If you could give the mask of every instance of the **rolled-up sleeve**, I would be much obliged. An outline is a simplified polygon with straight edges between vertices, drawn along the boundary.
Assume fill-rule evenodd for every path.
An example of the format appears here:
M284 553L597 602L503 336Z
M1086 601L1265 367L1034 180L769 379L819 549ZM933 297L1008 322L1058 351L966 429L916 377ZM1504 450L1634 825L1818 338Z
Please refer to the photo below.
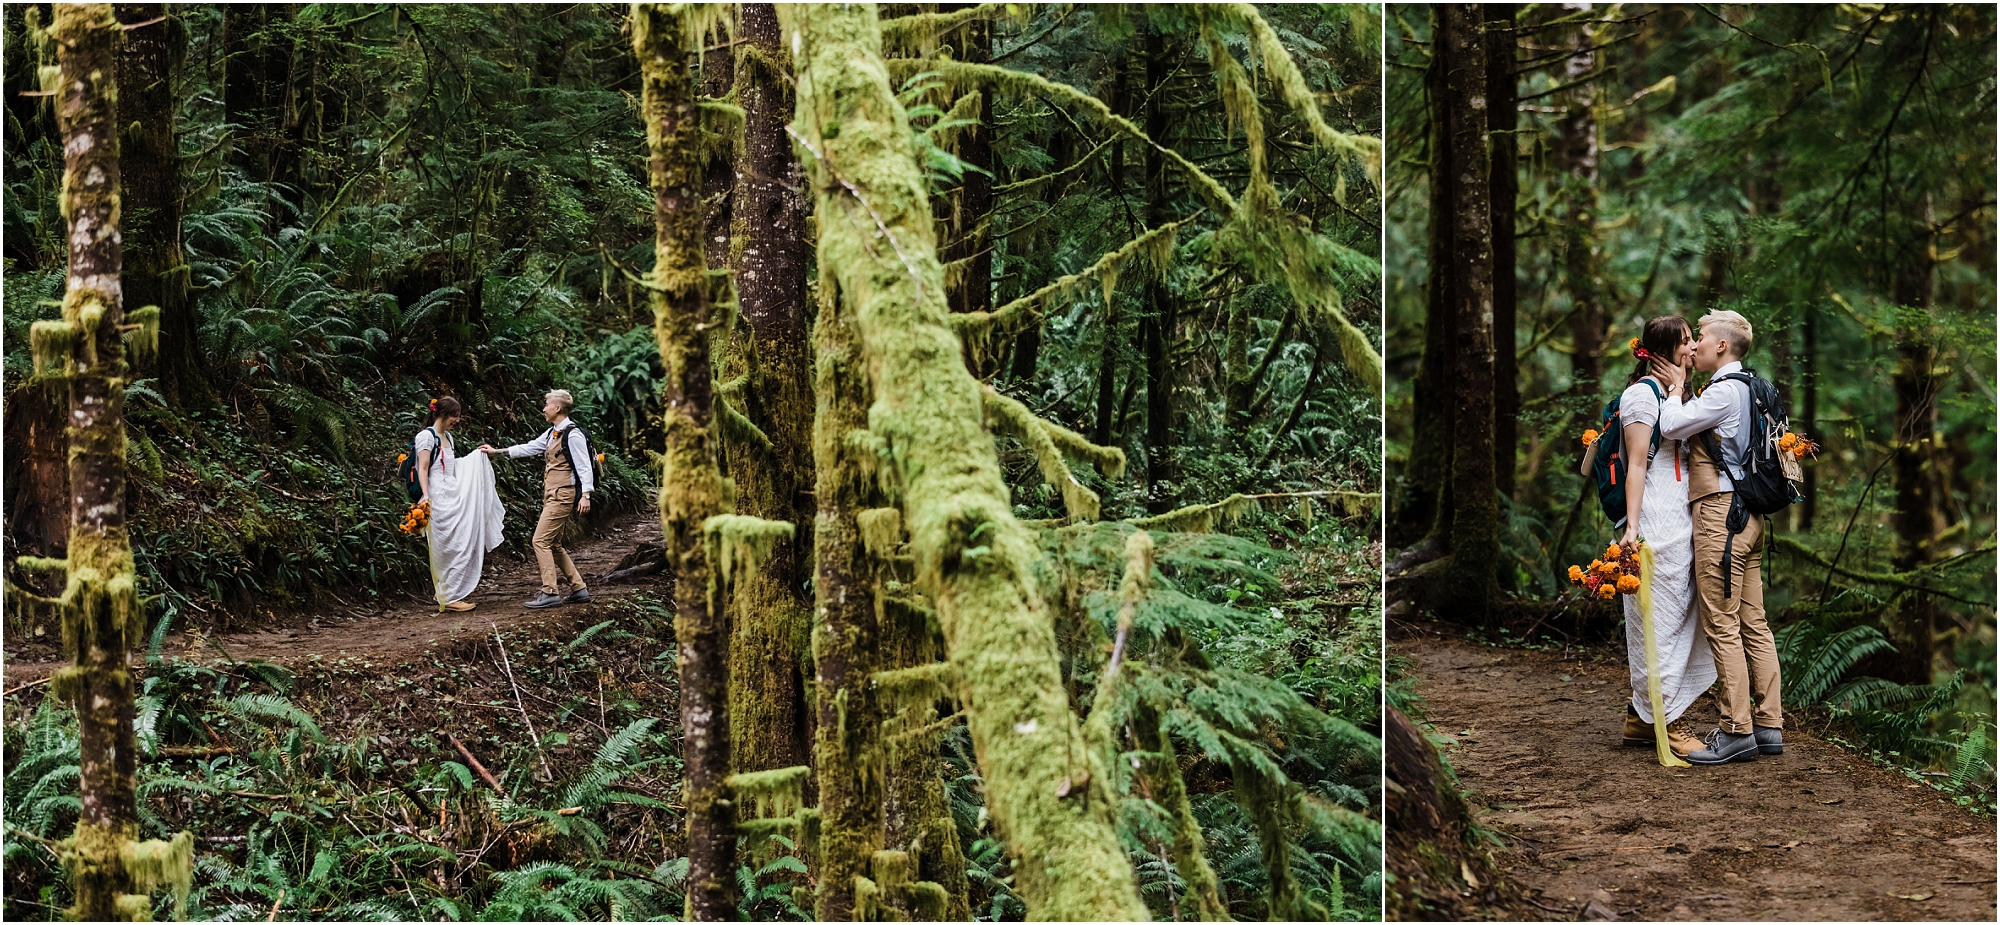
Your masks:
M588 445L585 436L578 428L572 427L565 436L570 458L575 470L574 474L580 486L580 493L589 494L594 490L594 468L588 452Z
M1723 383L1706 390L1692 401L1684 401L1684 392L1670 397L1660 405L1659 424L1663 436L1669 439L1684 440L1718 425L1740 401L1740 397L1728 386L1734 383Z
M543 454L547 451L553 429L545 432L533 441L508 447L505 452L510 457L516 458Z

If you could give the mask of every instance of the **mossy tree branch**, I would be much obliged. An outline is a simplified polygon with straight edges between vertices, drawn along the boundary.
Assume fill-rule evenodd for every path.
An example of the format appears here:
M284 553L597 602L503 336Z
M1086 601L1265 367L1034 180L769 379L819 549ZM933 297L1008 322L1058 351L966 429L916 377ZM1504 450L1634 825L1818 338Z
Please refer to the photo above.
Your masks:
M811 175L817 197L820 255L855 314L874 391L868 429L885 441L899 484L919 582L934 598L987 787L988 805L1017 862L1017 887L1036 919L1136 920L1148 917L1111 824L1060 785L1087 772L1086 747L1063 686L1053 628L1031 570L1036 555L1027 533L1014 518L990 435L981 426L982 398L950 326L926 189L912 150L906 116L891 90L875 8L868 5L802 5L781 10L800 59L796 134L812 154Z

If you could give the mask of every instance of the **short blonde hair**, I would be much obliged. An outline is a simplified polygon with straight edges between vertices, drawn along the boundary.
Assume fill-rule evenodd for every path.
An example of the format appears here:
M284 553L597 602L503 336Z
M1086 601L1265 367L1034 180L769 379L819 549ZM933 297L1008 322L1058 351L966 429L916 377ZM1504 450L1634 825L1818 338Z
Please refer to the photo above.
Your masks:
M1753 325L1741 314L1732 310L1718 310L1700 317L1698 324L1704 334L1713 332L1731 346L1735 358L1740 359L1746 356L1752 348L1754 340Z
M556 399L561 405L562 411L566 413L573 410L575 402L571 393L566 390L558 389L545 393L545 399Z

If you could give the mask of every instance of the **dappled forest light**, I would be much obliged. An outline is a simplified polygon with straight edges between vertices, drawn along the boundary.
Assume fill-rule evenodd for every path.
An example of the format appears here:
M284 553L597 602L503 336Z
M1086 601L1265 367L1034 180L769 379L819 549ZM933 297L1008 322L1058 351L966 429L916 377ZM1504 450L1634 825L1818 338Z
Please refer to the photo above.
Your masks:
M1380 917L1381 39L1379 6L767 5L20 5L5 8L6 916L327 919L1375 919ZM506 527L479 593L433 607L424 532L397 477L398 455L445 453L434 398L461 404L453 461L574 422L592 440L585 460L492 466ZM530 524L587 483L571 596L535 603ZM88 266L123 291L64 283ZM79 215L123 236L78 234Z

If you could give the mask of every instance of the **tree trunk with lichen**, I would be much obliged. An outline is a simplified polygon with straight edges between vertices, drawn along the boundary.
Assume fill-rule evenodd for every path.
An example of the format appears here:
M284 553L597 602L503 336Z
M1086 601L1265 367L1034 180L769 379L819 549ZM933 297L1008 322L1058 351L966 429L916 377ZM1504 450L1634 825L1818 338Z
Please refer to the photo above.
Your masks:
M1487 183L1489 164L1481 7L1472 3L1442 7L1446 128L1451 136L1451 174L1462 181L1454 186L1453 207L1450 212L1452 259L1450 265L1456 320L1456 368L1452 377L1452 438L1448 481L1453 487L1451 524L1446 536L1455 574L1448 593L1455 618L1473 621L1486 614L1496 596L1497 510L1493 438L1494 318L1490 214Z
M1451 441L1451 418L1448 401L1456 352L1456 305L1452 289L1450 213L1455 184L1451 171L1452 136L1446 127L1444 74L1449 63L1441 52L1434 54L1424 77L1428 101L1427 172L1429 188L1426 299L1423 349L1413 386L1411 447L1402 471L1399 503L1386 533L1389 545L1402 547L1429 537L1439 549L1450 518L1448 469ZM1441 10L1432 9L1433 35L1443 34Z
M898 506L915 556L917 583L935 601L949 660L951 686L964 706L986 786L988 808L1016 860L1016 887L1035 919L1138 920L1148 917L1128 861L1110 824L1088 804L1107 798L1103 782L1089 780L1087 748L1063 687L1053 629L1031 569L1036 553L1024 527L1015 520L991 435L984 431L982 390L963 365L962 345L952 331L923 177L915 161L906 116L891 90L873 5L793 5L780 10L799 57L796 130L810 151L822 267L828 267L858 331L873 391L867 430L901 490Z
M1934 211L1928 197L1913 211L1925 230L1904 245L1897 254L1891 282L1891 300L1897 308L1896 363L1892 376L1896 429L1892 470L1895 507L1892 523L1896 538L1892 562L1896 571L1907 573L1931 561L1934 539L1943 526L1934 492L1932 467L1938 463L1935 453L1938 387L1936 374L1938 333L1932 317L1935 298L1934 244L1929 227L1934 227ZM1892 637L1898 648L1892 669L1881 673L1889 680L1912 684L1931 683L1936 611L1935 599L1923 593L1904 594Z
M736 162L730 239L736 291L750 340L732 377L747 376L746 385L731 401L769 440L770 450L733 442L728 449L728 470L735 483L738 512L797 525L791 540L776 545L740 597L747 606L736 614L730 666L731 728L744 732L732 738L736 771L762 771L810 764L814 732L806 695L810 682L811 599L803 590L811 568L814 541L807 527L814 519L813 396L808 350L805 221L797 160L784 130L793 105L775 8L769 4L749 4L740 9L734 70L737 101L744 111L744 141Z
M156 390L175 408L210 403L215 398L199 360L196 337L200 322L189 294L189 273L181 236L180 159L174 121L178 109L171 89L185 53L186 29L179 16L168 16L165 3L118 4L119 21L128 25L142 24L128 32L118 56L118 77L124 110L135 114L121 137L121 226L129 243L122 275L125 297L135 306L157 305L160 310L159 349L155 366Z
M675 629L681 678L680 708L684 738L684 804L687 812L688 916L701 922L735 918L735 808L727 787L731 757L728 703L730 635L725 613L712 605L710 568L702 528L707 519L724 512L711 425L713 393L708 331L712 309L703 246L699 118L690 66L696 49L680 14L663 5L635 4L632 11L633 44L641 69L651 188L655 195L656 262L650 283L658 346L666 373L663 387L665 440L661 511L667 558L676 578Z
M67 582L59 602L64 640L76 663L55 673L53 695L76 705L80 738L80 807L76 833L59 848L76 893L70 916L80 920L143 920L151 917L150 888L171 880L184 892L191 861L191 839L184 833L172 843L138 843L135 782L134 689L126 664L130 646L144 631L125 516L125 433L122 415L126 375L125 334L132 327L142 342L157 334L156 318L126 317L121 286L120 181L116 57L122 31L109 4L56 5L51 29L60 73L55 102L65 157L62 212L68 218L69 266L62 321L37 322L32 330L37 367L68 385L68 466L70 513L67 559L53 565L67 569Z
M867 370L849 307L843 305L832 268L821 262L819 309L814 335L816 349L814 447L817 509L814 534L815 556L817 723L814 755L820 805L819 884L815 911L818 921L860 920L859 879L869 877L871 857L883 846L883 799L878 760L881 718L870 679L878 665L879 634L874 586L875 561L863 545L856 519L875 493L872 450L849 436L865 433L870 396Z
M1146 287L1150 315L1141 321L1147 392L1147 424L1145 448L1148 513L1161 514L1175 508L1176 494L1169 487L1176 476L1173 445L1174 373L1170 358L1177 325L1176 301L1160 273L1150 274ZM1149 95L1146 104L1144 131L1148 137L1163 145L1167 131L1166 94L1160 92L1170 66L1161 30L1149 26L1146 30L1146 76ZM1146 228L1156 228L1169 220L1168 181L1163 154L1151 145L1143 151L1148 197L1145 213Z

